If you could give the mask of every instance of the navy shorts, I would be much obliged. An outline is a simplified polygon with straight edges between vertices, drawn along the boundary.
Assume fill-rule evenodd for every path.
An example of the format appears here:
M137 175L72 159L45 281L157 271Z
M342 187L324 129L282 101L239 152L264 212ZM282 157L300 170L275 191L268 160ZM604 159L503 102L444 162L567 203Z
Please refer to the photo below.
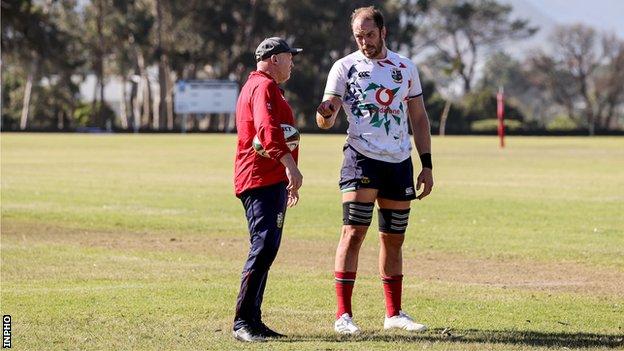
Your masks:
M344 159L341 170L341 175L339 185L342 192L354 191L363 188L369 188L378 189L378 197L398 201L408 201L416 199L413 176L413 167L411 157L399 163L394 163L377 160L367 157L358 152L348 144L343 147Z

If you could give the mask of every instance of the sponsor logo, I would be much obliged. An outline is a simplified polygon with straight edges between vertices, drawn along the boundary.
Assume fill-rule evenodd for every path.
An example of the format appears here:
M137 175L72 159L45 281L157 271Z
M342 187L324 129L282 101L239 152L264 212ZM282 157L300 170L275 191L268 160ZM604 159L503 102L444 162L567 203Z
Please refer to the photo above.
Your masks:
M362 72L358 72L358 77L364 79L370 79L371 77L371 75L369 71L360 71Z
M397 83L402 83L403 78L402 75L401 70L397 68L393 68L391 72L391 76L394 82Z
M384 106L389 106L393 101L395 94L393 90L385 88L381 88L383 89L378 89L375 94L375 98L380 105Z
M394 89L390 89L374 83L370 83L364 91L365 94L363 95L362 100L366 99L366 92L373 91L376 104L363 104L362 106L369 109L371 116L370 123L373 127L380 128L383 126L388 136L393 122L400 126L403 113L403 104L401 103L397 104L400 109L393 109L389 107L393 103L401 88L400 86Z
M283 212L279 212L277 216L277 228L282 228L284 219L284 215Z
M409 187L405 189L405 194L408 195L412 195L414 194L414 190L413 187Z
M370 179L367 177L362 177L360 181L363 184L368 184L370 183Z
M398 109L391 109L391 108L386 106L379 109L379 113L386 114L391 113L389 114L398 115L402 112Z

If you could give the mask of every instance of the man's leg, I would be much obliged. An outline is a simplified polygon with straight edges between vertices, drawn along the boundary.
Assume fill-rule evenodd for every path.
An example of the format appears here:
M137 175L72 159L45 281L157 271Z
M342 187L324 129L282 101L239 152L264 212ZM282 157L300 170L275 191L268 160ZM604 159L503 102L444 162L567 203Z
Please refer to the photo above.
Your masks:
M397 328L413 331L423 331L427 329L424 325L415 322L406 314L402 312L401 304L402 294L402 247L409 218L410 205L410 201L400 201L378 198L379 212L380 245L379 264L379 270L383 284L386 308L386 317L384 323L384 329Z
M243 204L245 208L250 235L250 250L243 270L239 295L237 301L236 313L233 330L237 330L244 327L255 328L261 317L261 306L264 289L270 267L277 254L280 244L286 205L286 196L285 183L254 190L242 197Z
M379 207L380 237L379 271L382 278L386 303L386 313L387 317L398 315L401 308L402 286L402 247L404 240L404 234L407 224L410 206L410 201L397 201L379 198L378 203Z
M262 319L261 304L262 306L264 292L266 287L266 283L268 279L268 275L269 273L268 271L261 277L261 281L259 289L258 288L256 299L255 298L256 304L256 316L254 317L254 321L256 321L260 322Z
M338 319L345 314L352 316L351 299L353 289L357 270L359 252L372 217L374 202L377 193L377 189L359 189L359 190L343 193L343 224L341 236L336 252L335 263L335 285L337 300L337 309L336 318Z

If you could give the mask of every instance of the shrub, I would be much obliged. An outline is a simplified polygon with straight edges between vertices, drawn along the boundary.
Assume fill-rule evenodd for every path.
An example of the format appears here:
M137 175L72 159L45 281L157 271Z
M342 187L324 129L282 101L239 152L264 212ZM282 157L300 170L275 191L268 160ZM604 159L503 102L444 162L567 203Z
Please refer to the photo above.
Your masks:
M576 122L566 115L559 115L546 125L546 130L551 131L570 131L578 129L579 127Z
M97 126L97 123L93 123L91 120L92 116L92 103L83 103L75 109L73 114L74 124L77 127L93 126ZM104 104L103 109L103 119L105 122L108 118L113 121L115 120L115 114L113 110L106 104ZM97 102L95 108L99 108L100 102Z
M471 131L476 132L496 132L498 127L498 119L483 119L471 123ZM505 119L504 121L505 131L516 131L522 129L522 122L517 120Z

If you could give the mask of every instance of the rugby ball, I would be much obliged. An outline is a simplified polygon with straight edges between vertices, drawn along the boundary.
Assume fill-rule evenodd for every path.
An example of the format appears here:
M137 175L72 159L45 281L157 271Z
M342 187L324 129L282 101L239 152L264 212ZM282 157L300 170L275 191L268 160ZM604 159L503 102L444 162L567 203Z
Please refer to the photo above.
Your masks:
M281 124L281 127L284 134L284 138L288 147L291 151L297 148L299 144L300 138L300 134L298 130L294 127L290 125L286 124ZM254 150L260 155L264 157L269 157L269 156L264 149L256 135L253 140L252 145Z

